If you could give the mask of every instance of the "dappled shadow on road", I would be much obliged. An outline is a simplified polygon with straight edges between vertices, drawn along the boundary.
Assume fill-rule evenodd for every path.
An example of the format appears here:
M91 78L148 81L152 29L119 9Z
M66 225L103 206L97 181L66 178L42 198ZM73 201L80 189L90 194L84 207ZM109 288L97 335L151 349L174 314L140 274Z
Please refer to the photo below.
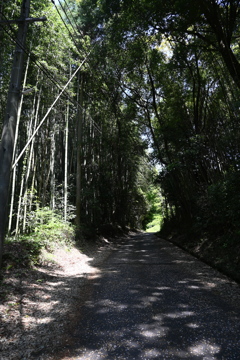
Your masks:
M81 314L77 328L67 339L61 352L54 359L97 360L110 360L119 359L123 360L146 359L206 359L239 359L240 337L240 295L239 286L218 273L167 242L157 239L152 235L140 235L128 241L124 240L119 246L116 252L105 265L99 268L99 273L89 280L88 291L88 297L82 301ZM234 294L234 302L231 295Z

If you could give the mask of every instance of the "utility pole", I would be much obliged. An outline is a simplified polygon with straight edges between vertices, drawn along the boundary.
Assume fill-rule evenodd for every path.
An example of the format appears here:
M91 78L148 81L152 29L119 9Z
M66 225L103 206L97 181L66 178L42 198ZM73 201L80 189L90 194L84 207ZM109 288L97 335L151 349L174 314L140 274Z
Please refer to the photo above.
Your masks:
M22 3L20 19L16 20L18 24L18 30L15 50L13 59L13 63L9 87L5 118L3 124L2 135L0 145L0 268L2 264L3 247L5 236L5 232L8 209L9 191L11 175L11 171L13 152L15 137L17 117L18 110L21 92L22 91L21 87L24 67L24 51L26 40L28 25L29 22L38 21L45 21L47 18L35 19L29 18L30 8L30 0L22 0ZM1 23L6 23L5 21L1 21Z

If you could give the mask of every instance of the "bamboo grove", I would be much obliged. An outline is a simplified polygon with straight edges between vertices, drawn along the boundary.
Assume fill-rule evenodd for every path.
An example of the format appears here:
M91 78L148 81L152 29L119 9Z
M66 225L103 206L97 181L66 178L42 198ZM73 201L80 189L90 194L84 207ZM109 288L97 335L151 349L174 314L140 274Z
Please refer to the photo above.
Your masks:
M171 231L226 235L238 241L240 232L239 142L240 138L240 62L240 21L239 0L207 0L182 1L140 0L61 0L57 2L46 0L31 0L31 17L46 16L48 21L29 25L25 54L24 80L23 89L34 89L21 98L11 183L8 231L15 234L31 230L31 218L38 207L48 207L62 214L65 220L74 219L78 229L100 231L105 224L135 227L141 227L150 209L148 194L154 181L162 195L162 208L165 232ZM2 49L0 56L0 102L1 120L4 116L17 24L5 21L19 17L20 2L16 0L11 2L2 1L0 8L1 27L0 34ZM49 108L78 67L77 74L63 93L37 132L35 132ZM32 136L29 146L24 148Z
M115 224L121 226L139 227L148 207L144 193L147 183L153 176L153 168L146 165L148 161L146 152L147 144L142 138L141 130L136 123L136 110L123 95L112 64L103 61L101 52L105 51L103 44L82 32L78 12L78 5L74 2L66 1L57 5L47 0L39 2L31 0L30 17L35 18L45 16L48 21L29 24L26 44L23 50L25 58L23 82L19 105L16 133L16 142L12 164L7 231L14 235L33 231L37 210L48 208L60 214L67 221L71 221L76 225L77 233L83 232L84 236L92 235L108 224ZM1 83L0 105L1 119L4 119L7 95L13 55L16 44L17 22L12 21L19 18L21 1L3 1L1 5L1 29L0 33L2 48L0 63Z

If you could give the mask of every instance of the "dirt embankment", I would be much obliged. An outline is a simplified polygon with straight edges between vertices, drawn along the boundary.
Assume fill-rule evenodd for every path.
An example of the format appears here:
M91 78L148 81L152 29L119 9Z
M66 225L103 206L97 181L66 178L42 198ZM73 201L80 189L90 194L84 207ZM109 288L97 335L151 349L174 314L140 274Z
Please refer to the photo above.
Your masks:
M225 237L208 238L198 237L192 237L184 235L179 236L175 235L168 238L168 240L211 266L216 269L228 276L234 280L240 283L240 243L236 241L232 241ZM164 236L158 234L159 236L164 238Z

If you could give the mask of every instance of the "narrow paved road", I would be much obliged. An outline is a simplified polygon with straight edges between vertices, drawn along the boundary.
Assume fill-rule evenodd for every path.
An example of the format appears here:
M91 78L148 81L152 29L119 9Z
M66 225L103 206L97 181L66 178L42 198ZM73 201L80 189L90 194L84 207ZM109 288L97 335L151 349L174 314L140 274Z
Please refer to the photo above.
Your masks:
M74 341L68 351L73 357L61 357L68 359L111 360L170 359L174 360L185 359L207 360L214 359L229 360L240 359L240 287L236 284L201 262L165 241L159 239L151 234L140 234L121 242L113 253L101 267L97 278L90 280L86 290L88 295L83 303L78 327L74 335Z

